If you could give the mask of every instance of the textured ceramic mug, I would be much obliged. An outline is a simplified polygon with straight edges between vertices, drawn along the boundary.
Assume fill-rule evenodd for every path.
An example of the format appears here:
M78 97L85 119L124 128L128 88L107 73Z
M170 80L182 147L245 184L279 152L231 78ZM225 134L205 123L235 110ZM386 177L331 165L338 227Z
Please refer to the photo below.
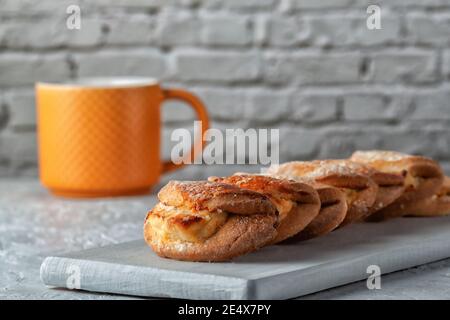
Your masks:
M126 195L148 192L151 187L158 182L161 174L181 167L169 161L162 161L160 157L160 141L161 129L160 110L163 102L170 99L181 100L192 106L202 124L202 135L208 127L208 118L206 109L200 100L193 94L183 90L162 88L157 80L146 78L92 78L69 83L37 83L36 88L40 177L42 184L58 195L73 197L94 197ZM193 148L191 153L202 148Z

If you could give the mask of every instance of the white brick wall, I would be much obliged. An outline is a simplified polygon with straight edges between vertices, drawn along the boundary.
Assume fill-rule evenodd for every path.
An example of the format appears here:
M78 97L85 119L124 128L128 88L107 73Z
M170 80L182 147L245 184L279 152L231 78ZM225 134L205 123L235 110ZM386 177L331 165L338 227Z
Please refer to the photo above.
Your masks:
M249 45L252 41L252 27L251 20L247 17L231 17L228 15L213 15L207 14L203 19L203 26L201 34L202 36L202 44L209 46L234 46L239 47Z
M183 81L191 81L207 83L216 83L249 82L257 80L261 75L261 58L258 53L246 52L227 52L199 51L196 50L191 52L181 52L176 55L176 77Z
M382 8L382 30L366 29L366 7L374 1L362 0L102 0L94 1L80 0L0 0L0 175L36 175L36 128L33 87L35 80L60 80L85 76L132 75L160 77L166 85L180 86L197 93L207 104L213 125L218 128L280 128L281 160L344 157L357 148L387 148L430 155L440 160L446 170L450 170L450 3L446 0L389 0L376 1ZM164 107L165 139L174 128L192 125L193 112L175 101ZM229 173L247 169L239 166L191 166L169 177L201 178L211 174ZM82 30L68 30L65 25L66 9L69 4L80 4L82 13ZM165 141L163 153L169 155L170 142Z
M429 50L423 51L401 50L397 50L397 52L391 52L375 54L371 56L373 72L371 79L373 82L386 83L421 83L432 82L438 80L438 70L437 65L436 52Z
M360 82L359 68L361 64L361 55L357 53L329 53L313 52L315 53L297 54L277 54L268 56L264 63L264 67L266 67L265 78L268 82L272 82L287 84L291 82L298 87L305 85L325 85L355 83Z
M55 81L67 79L70 74L67 59L67 54L61 53L32 54L24 52L15 53L0 53L0 85L2 89L8 87L22 86L26 85L31 86L37 81L45 80L46 81Z
M96 76L100 75L109 76L125 76L131 74L137 76L151 76L160 78L165 76L167 72L167 65L166 61L162 55L152 49L122 50L110 50L106 51L100 50L94 54L88 53L73 54L73 60L76 66L78 76L83 77Z

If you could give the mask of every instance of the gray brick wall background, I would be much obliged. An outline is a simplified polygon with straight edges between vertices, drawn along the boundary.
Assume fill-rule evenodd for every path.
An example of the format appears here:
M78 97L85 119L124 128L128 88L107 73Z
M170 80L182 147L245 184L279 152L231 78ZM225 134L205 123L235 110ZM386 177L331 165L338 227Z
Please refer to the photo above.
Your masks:
M37 80L60 80L89 76L130 75L159 77L166 86L177 86L196 92L208 106L213 126L219 128L280 128L280 160L346 157L355 149L383 148L428 155L439 160L450 174L450 0L400 0L380 1L358 0L166 0L100 0L96 1L56 0L0 0L0 176L22 175L37 175L35 119L33 85ZM192 125L192 114L187 107L169 102L164 109L164 155L168 157L170 133L174 128ZM191 166L175 175L184 178L199 178L212 174L224 174L244 168L233 166ZM381 30L368 30L366 26L366 9L369 4L381 5ZM81 30L67 30L66 25L66 7L77 3L81 8Z

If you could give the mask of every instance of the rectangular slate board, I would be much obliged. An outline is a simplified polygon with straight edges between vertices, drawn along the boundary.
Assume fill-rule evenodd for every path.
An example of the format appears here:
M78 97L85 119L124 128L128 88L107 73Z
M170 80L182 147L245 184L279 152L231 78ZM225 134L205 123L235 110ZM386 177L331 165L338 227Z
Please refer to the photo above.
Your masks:
M66 287L68 278L74 271L80 274L80 286L81 290L151 297L168 297L194 299L282 299L295 297L368 278L367 267L371 265L379 265L383 274L450 257L450 217L438 217L436 218L401 218L379 223L366 223L351 225L319 238L294 244L270 246L227 263L203 263L183 262L160 258L141 240L72 253L62 256L47 257L41 267L41 279L47 286Z

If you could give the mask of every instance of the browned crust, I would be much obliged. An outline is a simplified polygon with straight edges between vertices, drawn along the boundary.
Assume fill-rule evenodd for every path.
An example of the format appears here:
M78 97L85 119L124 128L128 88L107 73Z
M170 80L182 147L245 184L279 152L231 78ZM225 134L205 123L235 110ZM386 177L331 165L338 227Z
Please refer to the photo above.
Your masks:
M389 173L383 172L373 169L369 175L379 186L384 186L388 187L395 186L403 186L405 178L404 177L401 173ZM368 167L367 165L364 166Z
M158 255L173 259L191 261L225 261L237 256L253 251L265 245L277 235L276 228L278 221L278 214L268 197L259 193L228 184L204 181L188 182L170 181L158 194L160 201L165 205L189 209L193 211L206 210L210 211L223 210L229 214L227 220L217 231L214 235L202 242L190 242L184 241L162 240L154 232L147 218L156 212L150 211L144 223L144 239ZM189 219L183 218L183 223L194 223Z
M315 189L307 184L285 179L278 179L268 176L244 174L240 174L222 178L216 177L210 177L210 181L233 184L241 188L247 189L262 193L272 199L285 199L295 202L292 208L287 214L285 218L281 220L277 228L277 235L271 244L280 242L295 235L305 228L318 214L320 209L320 201L319 196Z
M404 185L397 186L379 186L376 199L373 206L369 210L369 214L364 218L370 220L372 215L384 208L387 207L399 198L404 192Z
M450 178L445 176L444 182L438 193L428 198L409 203L409 204L404 207L403 210L406 216L428 217L435 216L441 216L450 214Z
M357 190L358 196L357 200L350 204L348 210L346 217L341 225L342 226L355 222L360 221L368 217L372 212L371 210L376 199L378 192L378 185L374 181L369 178L367 181L367 185L365 188Z
M343 221L347 213L347 205L345 195L337 188L316 184L314 186L318 192L321 202L321 208L318 215L300 232L292 239L299 240L306 240L327 234L337 228Z
M356 199L349 205L347 213L342 225L344 225L361 220L370 214L369 210L375 202L378 188L377 184L368 176L358 172L359 165L346 160L315 160L317 161L303 162L298 161L285 163L278 166L271 167L268 172L277 176L281 176L301 181L307 179L311 179L319 183L328 185L343 189L350 189L356 192Z
M370 176L378 186L378 190L376 199L373 205L369 210L369 216L374 213L386 207L392 203L400 197L403 193L405 188L404 183L404 176L400 174L387 173L381 172L377 170L373 170Z
M381 172L386 165L398 167L398 171L389 173L400 174L405 176L408 172L414 177L422 178L421 182L416 188L410 187L406 188L400 197L399 197L389 205L374 213L369 218L370 221L378 221L401 216L405 214L404 208L412 202L416 202L420 200L428 198L437 193L443 182L443 172L438 163L431 159L419 156L413 156L395 152L379 151L358 151L352 155L351 160L361 162L375 168Z
M450 215L450 195L445 197L431 197L426 199L420 200L405 207L403 216L407 216L426 217Z
M235 185L241 188L246 189L267 195L271 195L275 194L281 197L301 203L318 203L318 195L314 188L307 184L287 179L279 179L274 177L263 175L247 174L241 173L226 177L210 177L208 181L218 182Z
M182 206L195 210L206 210L210 211L221 210L231 213L245 215L264 213L273 214L277 211L268 198L261 194L250 190L244 189L228 184L203 181L171 181L159 191L158 197L163 204L177 207Z
M346 163L353 168L353 170L357 173L368 176L377 184L378 188L375 200L373 204L368 210L368 212L363 219L368 217L375 212L380 210L389 205L399 198L403 194L404 190L404 182L405 178L402 174L388 173L382 172L375 169L365 164L361 163L356 163L350 160L342 160Z
M205 218L199 216L195 216L191 215L193 216L175 216L171 218L170 219L171 223L178 225L186 229L190 227L193 224L201 221ZM156 211L157 210L152 210L151 213L152 215L160 218L163 219L164 217L161 213Z
M250 216L238 215L230 215L225 224L211 237L201 243L187 243L177 244L172 242L162 243L153 236L151 227L149 223L144 223L144 238L148 245L161 257L169 258L186 261L206 261L211 262L226 261L238 256L254 251L265 245L276 236L277 215L273 214L255 214Z

